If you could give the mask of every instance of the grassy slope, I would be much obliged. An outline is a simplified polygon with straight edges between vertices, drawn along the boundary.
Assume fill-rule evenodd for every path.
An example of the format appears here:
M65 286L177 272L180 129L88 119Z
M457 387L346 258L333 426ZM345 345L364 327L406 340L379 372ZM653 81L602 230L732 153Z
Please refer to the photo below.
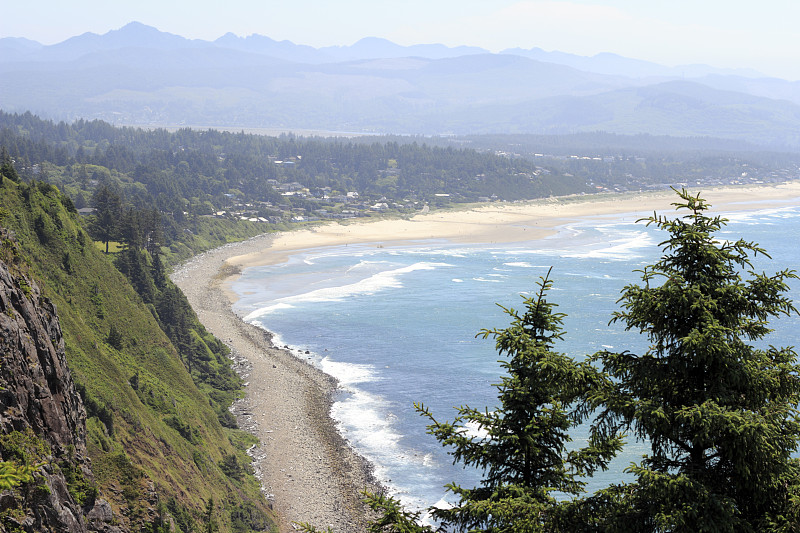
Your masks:
M67 348L67 357L77 384L84 388L88 414L89 449L102 497L109 499L120 523L129 522L133 530L153 521L152 498L147 496L151 481L162 503L168 503L176 522L186 530L203 525L206 503L213 499L224 511L214 513L222 531L246 531L250 528L232 528L232 513L257 515L250 525L263 525L266 507L253 476L238 478L236 466L249 462L242 449L253 442L242 431L222 428L206 394L198 389L167 336L162 332L152 313L108 258L98 251L82 228L78 215L68 211L69 202L53 187L41 184L30 186L16 184L6 179L0 189L0 206L6 210L3 225L15 231L25 257L45 295L56 303ZM112 324L123 335L119 350L107 342ZM225 474L220 467L226 458L228 467Z

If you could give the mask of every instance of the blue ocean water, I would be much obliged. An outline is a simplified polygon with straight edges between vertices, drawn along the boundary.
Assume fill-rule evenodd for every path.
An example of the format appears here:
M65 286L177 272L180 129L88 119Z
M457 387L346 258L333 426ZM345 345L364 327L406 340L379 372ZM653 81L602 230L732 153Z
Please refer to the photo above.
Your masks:
M240 299L234 309L247 320L274 333L276 345L286 345L339 380L340 388L332 413L348 442L375 465L376 476L406 504L419 509L438 503L445 495L444 484L455 481L467 487L477 483L481 473L458 466L432 436L426 434L426 420L414 412L413 401L423 402L440 421L453 419L457 406L494 409L501 369L492 339L475 338L483 328L505 327L509 319L496 304L521 309L523 295L535 290L537 281L551 266L554 286L548 297L567 316L564 322L565 338L555 349L580 359L601 349L644 351L647 339L610 322L623 286L641 281L636 270L656 261L666 234L636 221L641 216L635 213L596 218L566 225L548 239L505 245L456 245L442 241L386 248L368 244L310 250L292 256L287 263L246 269L234 288ZM797 200L787 200L785 208L724 213L729 222L719 239L758 241L773 259L757 258L754 270L771 272L799 265L800 211ZM647 452L647 444L631 440L609 470L588 481L589 492L624 478L623 469ZM776 346L796 345L800 328L798 316L773 321L774 333L767 341ZM800 303L800 282L794 282L790 295ZM574 433L575 446L587 435L582 427Z

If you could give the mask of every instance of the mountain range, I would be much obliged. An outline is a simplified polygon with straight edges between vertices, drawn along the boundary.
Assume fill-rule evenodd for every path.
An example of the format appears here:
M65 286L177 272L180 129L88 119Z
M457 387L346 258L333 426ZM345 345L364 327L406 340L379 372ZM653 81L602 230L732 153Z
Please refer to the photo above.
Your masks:
M229 33L213 41L191 40L135 22L102 35L87 33L50 46L20 38L0 38L0 108L8 112L31 111L56 120L101 119L120 125L184 126L413 134L558 133L605 130L613 133L717 137L744 140L774 149L800 150L800 82L765 77L751 70L724 70L702 65L671 67L605 53L589 57L537 49L509 49L496 54L477 47L449 47L439 44L404 46L371 36L348 46L315 48L258 35L239 37Z

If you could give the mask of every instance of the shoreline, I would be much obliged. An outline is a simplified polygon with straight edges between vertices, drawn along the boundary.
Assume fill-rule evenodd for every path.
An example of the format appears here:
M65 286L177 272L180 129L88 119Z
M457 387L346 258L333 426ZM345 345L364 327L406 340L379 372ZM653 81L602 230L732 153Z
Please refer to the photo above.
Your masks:
M335 531L365 531L368 511L361 501L360 490L380 491L381 487L373 480L371 464L354 452L339 433L329 413L337 386L337 381L285 349L274 346L269 332L245 322L232 311L228 296L221 286L224 279L239 272L224 262L232 252L244 246L264 246L271 237L265 235L209 251L185 263L172 274L172 279L184 293L206 329L228 345L235 368L245 381L246 397L235 403L233 409L241 428L257 436L261 443L249 452L254 459L253 465L265 495L278 515L278 525L282 533L295 531L293 522L306 522L319 528L331 527Z
M307 522L322 528L330 526L336 531L363 531L367 511L360 501L361 489L381 490L373 478L370 464L353 450L339 433L329 412L337 386L334 379L291 352L272 345L270 332L244 322L232 309L238 298L232 287L244 268L284 262L293 254L316 248L364 244L386 247L438 239L451 242L481 244L535 241L555 234L559 227L574 221L613 215L648 215L672 210L671 203L677 200L673 191L640 194L566 197L515 204L489 204L458 211L437 211L404 219L354 222L350 224L331 223L309 229L263 235L212 250L183 263L172 275L173 281L183 290L204 326L228 345L246 383L246 397L234 408L241 426L255 434L261 442L254 455L256 471L280 518L281 531L292 531L291 522ZM713 211L743 211L785 206L780 202L800 196L800 181L775 185L711 189L700 195L713 205Z
M227 263L242 268L285 262L291 254L309 249L352 244L374 243L378 245L409 244L435 239L468 244L510 243L538 240L554 234L558 227L574 220L626 214L647 216L656 211L671 211L678 196L671 190L641 193L608 194L559 197L516 203L492 203L414 215L409 219L355 220L349 223L332 222L311 228L271 234L269 245L242 250L242 254L229 256ZM782 200L800 197L800 180L771 185L714 188L700 193L712 206L712 211L743 211L774 207Z

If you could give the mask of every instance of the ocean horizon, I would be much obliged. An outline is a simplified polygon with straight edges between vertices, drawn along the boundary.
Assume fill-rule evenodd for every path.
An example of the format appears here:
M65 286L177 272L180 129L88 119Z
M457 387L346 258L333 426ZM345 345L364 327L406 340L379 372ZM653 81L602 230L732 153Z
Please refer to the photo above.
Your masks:
M652 213L629 213L596 217L562 225L552 237L503 245L455 244L441 239L387 247L371 243L306 250L291 255L286 263L246 268L232 287L239 299L233 309L248 322L272 332L275 345L289 347L294 353L337 379L339 384L331 414L347 442L374 465L376 478L407 505L416 510L443 503L446 498L444 485L453 481L470 488L479 482L482 472L457 465L433 437L426 434L426 419L415 413L413 402L423 402L440 421L453 419L459 406L493 410L497 403L497 388L502 372L494 340L475 337L481 330L506 327L510 319L499 306L521 309L523 296L537 290L537 281L551 269L553 288L547 296L565 316L564 339L554 349L578 359L604 349L642 353L647 347L647 338L610 321L623 287L642 280L636 270L655 262L662 255L659 245L668 235L636 220ZM796 266L800 253L794 245L800 235L800 209L795 198L768 209L722 211L729 220L718 239L757 241L773 258L754 257L754 270L768 273ZM648 444L631 438L609 469L587 480L587 492L627 479L624 469L648 451ZM800 323L797 316L774 319L766 345L795 346ZM575 429L572 444L579 447L587 435L586 428ZM791 283L790 296L798 302L800 283ZM680 214L670 209L663 214L674 217Z

